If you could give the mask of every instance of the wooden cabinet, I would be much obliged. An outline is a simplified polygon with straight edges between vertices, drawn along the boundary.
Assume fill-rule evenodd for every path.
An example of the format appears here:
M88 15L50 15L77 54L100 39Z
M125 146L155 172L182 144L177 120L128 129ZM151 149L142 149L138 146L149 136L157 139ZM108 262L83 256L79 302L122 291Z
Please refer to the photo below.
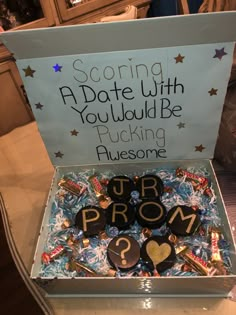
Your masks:
M1 88L0 93L0 136L10 131L16 127L26 124L34 119L33 115L29 106L27 103L26 98L24 94L23 84L19 75L19 73L14 61L12 60L8 60L0 63L0 84Z
M60 22L62 23L76 18L77 19L80 17L82 17L100 9L104 7L113 5L113 4L121 1L117 0L92 0L82 1L75 6L72 7L68 7L68 2L65 0L55 0L54 2L57 9L58 14L60 18Z
M36 0L32 2L29 0L20 0L26 4L26 12L20 8L19 4L14 4L14 0L3 0L9 12L6 16L9 24L7 28L2 27L6 30L11 29L15 30L36 28L53 26L56 25L66 25L99 22L104 16L118 15L124 13L125 9L128 5L132 5L136 7L138 12L138 18L143 18L145 17L150 4L151 0L82 0L74 6L70 5L71 0ZM0 8L0 26L1 24L1 6ZM14 10L20 10L22 14L19 14ZM27 17L27 13L29 13L29 17ZM35 14L31 13L35 11ZM27 20L27 23L23 22Z
M151 1L149 0L83 0L75 6L69 8L67 4L66 0L53 0L56 8L60 23L66 25L71 24L90 23L99 22L102 17L113 15L117 15L123 13L127 5L133 5L137 7L138 11L138 18L144 18L148 9L149 5Z

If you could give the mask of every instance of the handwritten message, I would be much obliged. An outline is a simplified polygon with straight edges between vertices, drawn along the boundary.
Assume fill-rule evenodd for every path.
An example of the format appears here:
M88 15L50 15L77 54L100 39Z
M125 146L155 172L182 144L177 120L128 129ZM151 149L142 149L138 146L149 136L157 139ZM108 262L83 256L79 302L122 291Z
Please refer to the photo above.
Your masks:
M146 128L136 123L145 120L169 119L172 117L181 117L182 106L173 104L168 97L169 95L180 94L184 94L184 85L180 82L176 76L172 78L164 78L161 62L155 62L149 67L145 63L133 65L120 64L115 67L105 65L101 68L94 66L82 71L83 60L77 58L73 63L74 74L73 79L79 83L78 87L75 91L71 86L67 85L60 87L59 91L64 104L70 106L78 116L80 124L84 125L86 124L91 126L95 132L98 142L96 149L97 157L99 161L120 160L129 159L133 160L137 158L141 159L154 158L167 158L165 128ZM141 142L154 143L155 147L136 151L132 149L125 151L118 151L114 154L107 148L106 143L111 144L129 143L132 145L133 142ZM107 80L111 88L102 89L96 88L96 83ZM135 90L129 85L122 84L122 80L135 80L136 86ZM136 108L130 109L129 105L131 100L139 102L143 98L143 104L139 104ZM127 126L118 130L114 125L124 121ZM109 104L105 111L101 105L97 110L95 109L96 104ZM146 82L145 78L152 80L150 84ZM92 86L88 83L92 81Z
M40 129L41 133L53 162L60 165L122 162L129 161L162 160L189 158L208 158L213 154L231 63L233 48L231 43L203 45L91 54L86 55L39 58L18 61L18 67L26 73L23 77L30 101ZM220 58L214 58L217 50L225 52ZM34 71L31 77L30 69Z

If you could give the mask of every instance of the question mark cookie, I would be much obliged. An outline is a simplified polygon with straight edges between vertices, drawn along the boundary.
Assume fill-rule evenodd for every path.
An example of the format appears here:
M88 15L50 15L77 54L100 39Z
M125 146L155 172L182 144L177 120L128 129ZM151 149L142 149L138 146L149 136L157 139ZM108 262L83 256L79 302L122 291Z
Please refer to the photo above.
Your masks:
M140 258L140 248L138 242L133 238L125 234L121 234L116 237L112 239L108 246L107 251L107 257L110 264L114 267L124 271L133 268L138 262Z

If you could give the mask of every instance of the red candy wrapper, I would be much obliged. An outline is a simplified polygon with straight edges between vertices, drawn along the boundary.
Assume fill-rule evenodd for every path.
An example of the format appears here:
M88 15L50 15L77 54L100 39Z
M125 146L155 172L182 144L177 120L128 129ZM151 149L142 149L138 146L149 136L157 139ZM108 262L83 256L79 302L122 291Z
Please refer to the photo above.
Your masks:
M101 196L99 195L104 195L105 193L105 191L103 187L98 179L96 175L91 175L93 176L90 176L88 180L90 183L97 197Z
M213 193L211 189L212 188L206 187L206 189L204 191L204 195L209 196L207 197L212 198L213 197Z
M179 177L183 177L185 176L187 181L190 181L192 184L194 189L197 190L205 189L208 185L208 181L205 177L194 174L180 168L177 168L176 173L177 176Z
M220 251L218 244L219 241L221 236L221 231L220 233L219 229L213 227L209 229L210 233L211 243L211 251L212 253L211 260L213 264L218 271L217 274L220 275L226 275L227 273L227 272L224 266L223 260L221 256Z
M73 194L79 197L85 192L86 188L84 185L73 182L71 179L66 178L62 178L58 183L58 186L65 189L66 190L72 194Z
M195 211L198 211L199 209L200 208L196 205L190 207Z
M211 239L211 250L212 254L211 261L214 262L218 261L222 261L218 244L218 242L220 239L220 233L219 233L216 231L212 230L210 233Z
M201 258L193 254L193 252L186 246L182 246L178 248L177 248L176 252L183 258L185 262L195 270L201 274L201 275L210 276L216 275L218 271L217 270L211 263L205 261Z
M102 185L98 179L96 175L91 175L88 180L90 183L98 199L99 204L101 207L101 208L105 209L110 205L112 201L111 198L106 195L106 192Z
M42 261L44 264L48 264L54 260L55 259L62 255L65 251L65 248L61 245L59 245L49 253L45 252L43 252L41 257Z
M218 228L213 227L209 229L211 242L211 250L212 254L211 257L211 261L214 266L217 270L217 275L226 275L227 273L227 271L225 267L224 266L223 260L221 256L220 251L218 244L219 241L221 236L221 233Z

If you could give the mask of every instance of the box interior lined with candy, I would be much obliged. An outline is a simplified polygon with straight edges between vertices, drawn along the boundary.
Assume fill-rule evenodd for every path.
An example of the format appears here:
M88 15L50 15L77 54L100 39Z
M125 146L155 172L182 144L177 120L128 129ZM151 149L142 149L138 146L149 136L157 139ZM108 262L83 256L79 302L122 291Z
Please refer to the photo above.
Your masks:
M3 42L13 52L44 142L53 164L57 166L40 233L31 275L51 294L172 294L198 294L227 295L235 281L235 247L228 220L210 161L213 155L232 62L234 38L223 21L231 21L235 25L235 13L172 17L117 23L64 27L3 34ZM156 33L157 29L165 30L154 39L150 37L150 32ZM195 37L200 24L206 27L200 30L201 37ZM188 34L182 32L188 23ZM171 26L174 31L170 34L166 31Z
M110 292L102 291L98 293L122 294L122 282L117 281L113 283L114 279L136 280L137 282L127 294L138 293L196 294L207 290L210 294L221 295L227 293L235 280L235 249L228 222L211 165L207 160L202 161L173 161L169 163L145 163L81 167L59 167L56 172L43 223L32 273L34 278L41 277L49 291L55 292L55 283L47 281L54 278L77 280L77 284L73 284L69 290L70 294L83 293L94 294L93 286L89 291L81 287L80 278L112 280ZM162 279L172 279L187 278L197 279L210 277L209 282L214 281L208 288L194 288L188 292L180 288L177 293L175 285L162 293L161 287L154 291L151 286L147 292L147 285L140 289L140 280L149 278L155 281ZM222 277L229 277L229 283L217 285ZM56 293L65 293L64 288L56 285Z

